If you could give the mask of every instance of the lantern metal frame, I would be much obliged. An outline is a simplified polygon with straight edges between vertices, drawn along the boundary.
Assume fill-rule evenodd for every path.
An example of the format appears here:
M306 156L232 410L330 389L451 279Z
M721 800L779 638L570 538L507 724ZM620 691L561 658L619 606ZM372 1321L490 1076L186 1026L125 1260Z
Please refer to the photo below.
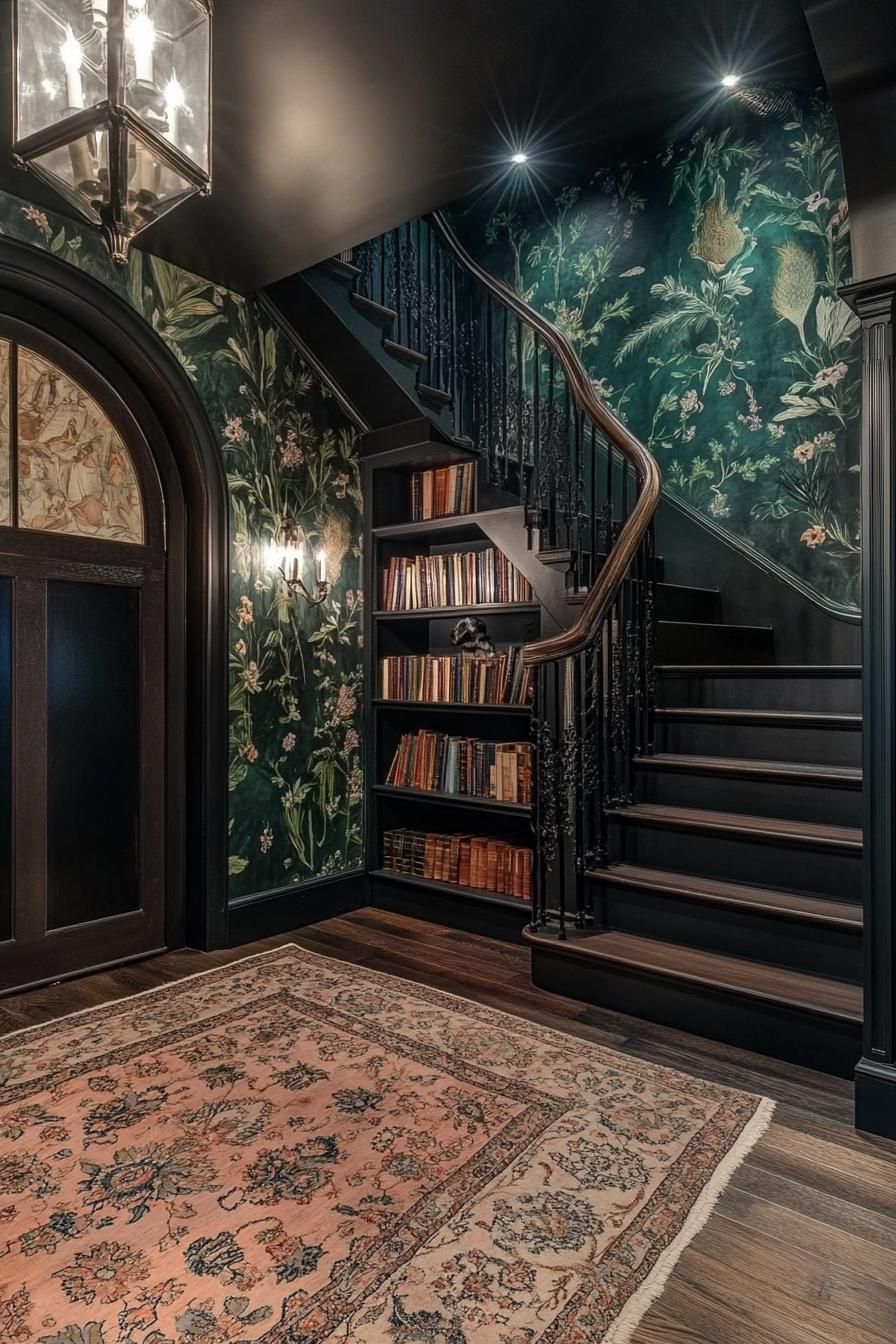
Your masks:
M67 191L56 176L43 169L35 159L73 143L87 135L105 130L109 138L109 200L98 207L101 231L115 265L126 265L131 239L158 221L154 220L135 228L128 218L128 147L131 136L152 151L163 164L191 183L194 195L210 196L212 184L212 42L213 0L190 0L207 13L209 22L208 81L207 100L208 116L207 171L200 167L126 105L126 21L128 0L108 0L107 21L107 99L19 140L19 71L18 67L20 4L14 0L12 41L13 61L12 89L14 140L11 160L16 167L29 170L67 200L80 216L96 227L93 213L80 204L77 188Z

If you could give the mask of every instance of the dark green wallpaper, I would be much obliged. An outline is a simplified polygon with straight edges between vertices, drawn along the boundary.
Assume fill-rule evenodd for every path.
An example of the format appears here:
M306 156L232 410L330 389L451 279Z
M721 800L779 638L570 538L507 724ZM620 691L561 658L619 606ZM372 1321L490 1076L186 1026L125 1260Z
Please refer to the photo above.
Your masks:
M855 610L859 599L858 454L860 347L857 321L835 294L850 277L849 220L836 127L829 102L816 96L791 113L763 118L731 103L728 111L648 161L613 166L549 194L534 175L510 204L482 197L451 209L452 221L476 257L559 324L569 336L603 396L653 450L663 469L666 487L833 606Z
M0 193L0 232L50 251L108 285L140 312L176 355L192 381L218 437L227 471L231 514L230 761L230 895L238 896L302 882L362 865L361 658L359 567L361 501L354 435L341 410L257 304L137 250L124 271L114 269L97 234ZM314 546L326 549L332 593L317 613L293 602L263 566L263 548L286 514L296 517Z

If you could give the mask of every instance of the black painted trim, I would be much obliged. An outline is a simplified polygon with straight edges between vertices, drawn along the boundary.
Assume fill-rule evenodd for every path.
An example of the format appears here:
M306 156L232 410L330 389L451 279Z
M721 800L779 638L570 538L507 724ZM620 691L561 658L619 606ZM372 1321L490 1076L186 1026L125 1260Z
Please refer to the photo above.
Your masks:
M896 318L896 274L848 287L840 293L861 319L863 331L862 483L863 695L863 755L865 860L863 874L865 946L865 1020L863 1056L856 1073L856 1126L896 1138L896 844L893 821L896 810L896 459L896 376L893 353Z
M311 924L370 905L368 878L364 869L360 868L344 874L235 899L229 905L228 945L233 947Z
M170 526L179 526L185 555L180 594L180 617L185 627L186 665L185 717L186 731L186 838L182 865L185 909L169 908L170 947L188 942L203 949L226 945L227 837L227 707L228 499L223 464L209 420L182 366L141 315L97 280L42 250L9 238L0 238L0 290L11 313L81 351L132 407L152 447L161 475L177 481L184 501L180 519L169 517Z
M289 342L295 346L305 363L311 368L315 375L329 390L345 415L350 419L359 433L367 433L371 426L353 403L347 394L312 350L293 324L273 301L266 291L260 291L255 297L260 307L281 331Z

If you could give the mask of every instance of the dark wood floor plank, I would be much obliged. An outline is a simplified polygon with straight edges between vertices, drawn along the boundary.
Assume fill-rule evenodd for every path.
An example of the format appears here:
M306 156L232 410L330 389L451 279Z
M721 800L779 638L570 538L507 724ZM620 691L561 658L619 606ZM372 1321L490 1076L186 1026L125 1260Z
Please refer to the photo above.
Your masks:
M894 1254L852 1234L764 1198L753 1195L733 1185L726 1190L718 1207L718 1215L736 1222L750 1232L769 1236L785 1245L812 1254L823 1248L825 1254L847 1271L864 1275L887 1287L896 1283Z
M810 1251L733 1221L720 1212L709 1230L704 1229L689 1248L688 1255L699 1255L734 1269L740 1268L742 1274L757 1282L756 1292L770 1282L795 1300L790 1314L796 1317L804 1308L875 1333L889 1320L896 1326L896 1285L882 1283L855 1266L845 1267L832 1257L830 1245L824 1244Z
M833 1227L876 1245L896 1256L896 1221L851 1201L838 1198L820 1189L814 1184L805 1184L802 1180L783 1177L769 1170L751 1155L733 1176L732 1183L736 1188L780 1204L813 1219L820 1224Z

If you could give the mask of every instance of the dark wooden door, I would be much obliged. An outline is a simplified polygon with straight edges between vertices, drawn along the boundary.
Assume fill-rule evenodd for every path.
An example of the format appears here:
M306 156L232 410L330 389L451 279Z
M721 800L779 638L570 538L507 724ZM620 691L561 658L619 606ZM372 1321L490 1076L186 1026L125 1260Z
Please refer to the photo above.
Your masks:
M157 951L165 945L166 587L163 507L147 447L113 392L75 356L40 334L8 322L0 327L0 384L6 391L0 419L0 993Z

